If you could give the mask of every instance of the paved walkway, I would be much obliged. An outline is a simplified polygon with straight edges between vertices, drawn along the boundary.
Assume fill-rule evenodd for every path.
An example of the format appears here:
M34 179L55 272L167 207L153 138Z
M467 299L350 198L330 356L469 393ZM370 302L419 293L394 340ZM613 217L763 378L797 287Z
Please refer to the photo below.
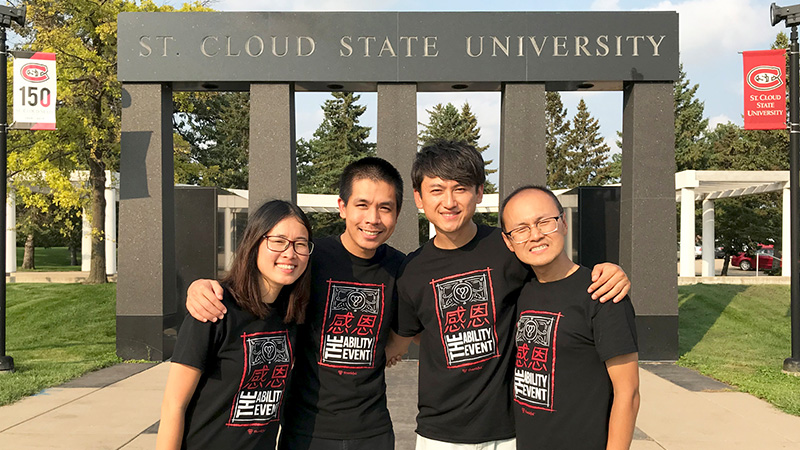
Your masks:
M32 271L19 271L6 276L6 283L83 283L88 277L90 272L74 271L44 272ZM116 282L117 278L116 274L107 276L110 282Z
M161 398L169 364L121 364L85 376L59 387L48 389L37 395L0 409L0 449L154 449ZM642 403L632 450L678 449L697 450L741 450L800 449L800 418L782 413L768 404L749 395L731 391L727 386L686 369L669 364L645 363L640 371ZM395 425L399 450L412 450L414 443L414 416L416 408L416 384L417 362L407 361L388 371L389 403Z

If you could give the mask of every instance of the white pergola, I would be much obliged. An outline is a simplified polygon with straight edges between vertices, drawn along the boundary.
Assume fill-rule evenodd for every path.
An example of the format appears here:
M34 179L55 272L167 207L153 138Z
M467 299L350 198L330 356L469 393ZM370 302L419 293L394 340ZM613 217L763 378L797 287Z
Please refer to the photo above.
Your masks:
M224 239L223 246L225 267L229 267L233 254L233 247L232 213L245 210L248 206L248 190L226 189L231 195L219 195L218 208L223 211L225 228L223 233ZM305 213L338 213L338 194L307 194L297 193L297 203ZM499 194L485 194L481 203L476 207L476 212L483 213L498 212L499 206ZM405 207L414 207L413 199L404 199ZM430 224L429 231L430 236L436 235L434 227ZM424 213L420 208L418 213Z
M679 234L680 238L679 277L695 277L694 249L696 232L695 227L695 202L702 201L702 253L701 276L706 277L714 277L714 250L715 246L714 223L714 200L771 192L783 192L782 230L783 254L789 254L790 238L790 204L789 171L701 171L689 170L675 173L676 200L680 205L680 221ZM790 276L792 263L790 258L784 258L782 262L782 276Z
M790 237L790 196L788 171L698 171L690 170L675 173L676 200L680 205L680 219L679 234L680 238L679 277L695 277L694 241L697 234L695 227L695 202L702 201L702 253L701 276L706 277L715 277L714 262L715 236L714 231L714 200L770 192L783 192L782 254L789 254ZM232 212L247 209L248 191L229 189L227 193L219 195L218 208L225 214L224 247L226 267L233 252L230 225ZM119 173L106 172L106 236L116 236L116 204L118 200ZM14 199L13 192L10 192L7 208L6 239L6 272L16 272L16 243ZM305 212L338 212L337 195L298 194L298 204ZM106 262L108 275L116 273L116 239L106 239ZM82 253L82 270L88 271L90 259L90 225L84 221L84 235ZM499 199L497 194L487 194L476 210L482 213L498 211ZM571 211L577 206L569 196L562 197L564 189L556 192L561 197L568 214L567 221L571 222ZM782 260L782 276L790 276L792 263L790 257ZM86 181L88 173L77 172L72 175L73 182L82 183ZM413 205L413 199L406 199L406 205ZM567 247L571 249L571 242L567 242ZM431 228L431 237L436 232Z

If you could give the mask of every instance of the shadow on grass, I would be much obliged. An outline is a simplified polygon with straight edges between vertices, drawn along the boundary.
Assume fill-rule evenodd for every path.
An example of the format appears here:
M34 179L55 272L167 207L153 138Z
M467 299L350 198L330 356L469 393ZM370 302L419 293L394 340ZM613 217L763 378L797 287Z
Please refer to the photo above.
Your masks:
M749 286L739 285L714 285L696 284L698 285L683 286L679 287L679 354L682 356L691 350L705 335L717 320L736 295L746 290Z

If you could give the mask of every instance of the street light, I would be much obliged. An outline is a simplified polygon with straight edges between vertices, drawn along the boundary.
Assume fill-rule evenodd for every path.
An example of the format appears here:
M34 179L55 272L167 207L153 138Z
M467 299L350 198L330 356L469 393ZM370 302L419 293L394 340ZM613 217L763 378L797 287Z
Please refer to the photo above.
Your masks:
M791 263L791 334L792 356L784 360L783 371L791 374L800 375L800 269L794 265L800 264L800 126L800 98L798 91L798 87L800 71L798 56L799 51L797 26L800 22L800 5L782 7L772 3L770 7L771 22L773 26L784 20L786 28L791 27L788 80L789 84L789 101L790 105L789 118L790 144L790 191L791 205L790 209L791 233L790 259Z
M7 194L6 178L7 168L7 132L8 128L7 119L7 63L6 28L10 27L12 22L24 27L26 12L26 6L12 7L0 5L0 68L2 72L0 76L0 173L4 178L0 188L0 197L3 201L0 210L0 224L4 231L6 227L6 210L5 206ZM6 245L5 230L0 238L0 258L3 262L4 269L0 289L0 373L11 373L14 369L13 357L7 355L5 342L6 334L6 290L5 263Z

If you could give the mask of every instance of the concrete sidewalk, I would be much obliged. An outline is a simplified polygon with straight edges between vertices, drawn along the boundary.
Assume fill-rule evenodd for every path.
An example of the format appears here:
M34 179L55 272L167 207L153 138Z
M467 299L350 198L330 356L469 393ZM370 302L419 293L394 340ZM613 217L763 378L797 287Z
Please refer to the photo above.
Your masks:
M0 449L154 449L162 393L169 364L121 364L91 374L8 406L0 407ZM800 418L784 414L768 404L749 395L731 391L728 386L671 364L644 363L640 372L642 403L632 450L793 449L800 449ZM417 362L406 361L387 371L389 403L394 423L398 450L411 450L414 446Z

